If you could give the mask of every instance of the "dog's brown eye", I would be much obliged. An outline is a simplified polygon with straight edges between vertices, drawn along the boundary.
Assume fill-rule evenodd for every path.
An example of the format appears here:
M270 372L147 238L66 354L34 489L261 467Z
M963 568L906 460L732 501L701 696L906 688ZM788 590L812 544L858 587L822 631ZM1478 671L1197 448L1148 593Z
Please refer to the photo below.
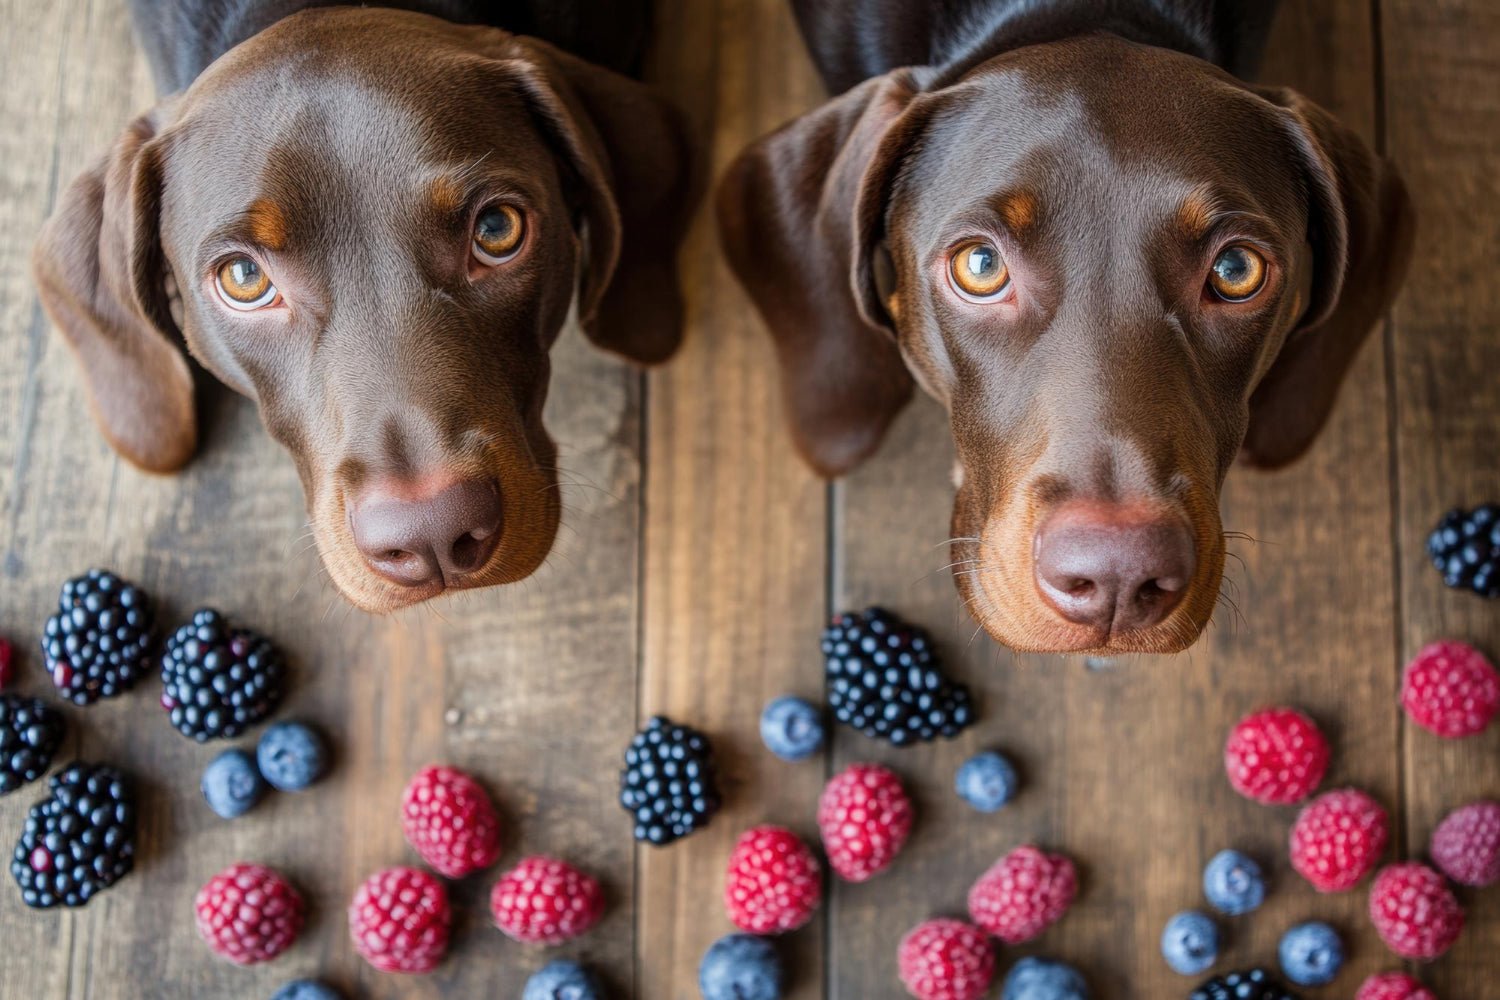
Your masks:
M490 265L501 263L517 252L524 236L524 220L520 211L513 206L501 204L487 208L480 213L475 222L472 247L474 256L483 263Z
M1232 246L1220 253L1213 263L1208 280L1211 288L1217 296L1227 301L1238 302L1247 300L1255 295L1264 283L1267 269L1264 258L1253 249L1243 246Z
M1009 283L1009 272L1004 260L997 248L989 242L975 240L960 246L951 258L950 270L954 283L961 294L973 299L994 299L1005 290Z
M277 291L269 276L255 260L245 256L239 256L228 259L218 267L216 275L218 288L223 301L232 308L241 311L249 311L261 308L272 303L277 298Z

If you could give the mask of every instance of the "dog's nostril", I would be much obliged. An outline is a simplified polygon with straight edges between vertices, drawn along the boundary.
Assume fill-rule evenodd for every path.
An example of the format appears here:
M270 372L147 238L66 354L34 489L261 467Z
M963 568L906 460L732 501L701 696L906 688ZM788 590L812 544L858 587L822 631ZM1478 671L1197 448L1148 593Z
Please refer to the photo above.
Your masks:
M451 563L454 567L463 571L470 571L478 567L488 555L484 541L494 532L490 531L471 531L459 537L453 544L450 556Z
M1072 580L1065 590L1069 596L1077 598L1085 598L1089 596L1095 588L1093 581L1085 579Z

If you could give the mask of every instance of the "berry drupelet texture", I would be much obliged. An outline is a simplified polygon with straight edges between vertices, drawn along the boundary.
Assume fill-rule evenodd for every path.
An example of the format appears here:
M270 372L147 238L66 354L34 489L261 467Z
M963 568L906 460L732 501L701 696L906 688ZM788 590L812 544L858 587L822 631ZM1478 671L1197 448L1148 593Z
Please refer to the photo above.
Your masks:
M47 770L65 734L64 716L40 700L12 695L0 695L0 795L5 795L38 778Z
M1474 887L1487 887L1500 881L1500 802L1480 801L1456 809L1443 819L1433 833L1429 852L1437 868L1456 883Z
M825 630L822 639L828 701L837 721L847 724L869 737L899 746L956 736L974 721L975 713L968 688L945 678L928 633L874 606L862 612L839 614Z
M741 930L762 935L788 932L804 925L810 920L821 900L822 892L821 866L810 848L790 830L770 825L752 828L741 835L731 853L726 872L724 894L725 910L731 922Z
M50 796L30 809L21 837L12 855L11 871L21 891L23 901L30 907L81 906L130 872L134 862L137 810L134 795L127 778L114 768L75 761L49 780Z
M172 723L181 733L198 741L235 737L266 718L282 698L286 669L282 654L265 638L247 629L236 628L217 610L206 608L199 610L168 639L160 666L163 683L162 704L168 710Z
M605 911L605 900L602 888L597 880L569 864L551 857L538 855L525 858L498 880L491 893L490 908L495 925L507 936L521 943L555 945L579 936L598 923Z
M500 819L487 793L471 776L455 768L444 766L430 766L418 772L407 785L402 797L402 828L407 841L424 861L445 877L461 878L492 865L500 855Z
M1077 872L1071 860L1062 854L1047 854L1035 846L1027 845L1015 849L1000 859L975 882L968 894L968 909L973 922L1006 944L1017 945L1034 939L1066 913L1077 893Z
M1361 985L1353 1000L1437 1000L1435 994L1423 986L1419 981L1407 974L1398 972L1390 972L1371 976Z
M435 876L417 869L398 867L383 870L369 877L358 889L348 909L348 921L354 949L379 971L391 973L426 973L437 967L447 952L453 913L444 886Z
M1500 503L1485 503L1471 510L1455 508L1446 513L1429 535L1427 549L1430 559L1448 587L1469 590L1484 598L1500 598Z
M699 965L699 987L703 1000L781 1000L784 976L782 963L774 946L768 939L748 934L732 934L717 940L705 953Z
M1297 995L1290 992L1265 969L1255 968L1250 970L1213 977L1200 985L1189 995L1188 1000L1299 1000Z
M272 869L258 864L236 863L215 875L199 890L194 902L197 929L200 936L215 954L238 965L245 966L272 960L290 948L302 930L306 908L303 898L283 876Z
M1292 708L1276 707L1253 713L1240 720L1232 730L1226 742L1224 754L1225 769L1232 787L1243 796L1263 804L1281 805L1301 802L1313 793L1321 783L1331 758L1330 746L1315 723L1303 713Z
M620 803L634 818L634 838L657 846L665 846L706 826L721 805L711 743L705 735L690 727L676 724L664 716L656 716L635 736L625 753L625 766L620 775Z
M910 995L918 1000L980 1000L988 991L994 975L995 953L989 938L976 926L954 919L934 919L920 924L907 933L898 946L898 969L901 980Z
M155 621L150 599L142 589L107 571L95 569L62 584L57 610L45 622L41 645L45 666L61 696L82 707L130 690L141 677L149 673L155 641Z

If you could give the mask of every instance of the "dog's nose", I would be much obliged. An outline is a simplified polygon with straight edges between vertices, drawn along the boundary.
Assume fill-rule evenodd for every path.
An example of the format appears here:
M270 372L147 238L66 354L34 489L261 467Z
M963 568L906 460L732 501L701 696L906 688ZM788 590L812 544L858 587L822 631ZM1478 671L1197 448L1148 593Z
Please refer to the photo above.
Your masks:
M1040 593L1063 617L1075 623L1116 631L1146 628L1160 623L1181 600L1195 570L1194 542L1183 520L1140 508L1088 502L1068 503L1049 516L1037 533L1034 545L1035 576Z
M369 491L352 507L350 519L355 544L373 571L396 584L415 587L453 578L479 569L487 563L499 540L502 515L501 501L494 482L464 479L427 496L411 498L394 491Z

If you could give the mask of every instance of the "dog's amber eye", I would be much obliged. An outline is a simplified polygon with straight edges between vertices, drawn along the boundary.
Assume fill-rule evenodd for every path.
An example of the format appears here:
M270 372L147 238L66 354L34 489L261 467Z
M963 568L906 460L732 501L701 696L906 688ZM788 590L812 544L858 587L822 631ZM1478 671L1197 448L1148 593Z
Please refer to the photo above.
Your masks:
M1210 288L1219 298L1232 302L1241 302L1252 298L1261 288L1264 283L1267 269L1264 258L1249 246L1230 246L1219 254L1213 263L1208 279Z
M509 205L501 204L489 207L480 212L475 222L472 246L474 256L482 263L492 265L504 262L518 251L524 236L524 218L519 210Z
M277 290L264 269L254 260L245 256L237 256L227 260L218 267L216 274L218 288L223 301L232 308L241 311L252 311L271 304L277 299Z
M1009 272L1004 260L998 249L992 243L976 240L961 245L951 258L950 270L954 284L961 293L970 298L988 300L998 297L1009 286Z

